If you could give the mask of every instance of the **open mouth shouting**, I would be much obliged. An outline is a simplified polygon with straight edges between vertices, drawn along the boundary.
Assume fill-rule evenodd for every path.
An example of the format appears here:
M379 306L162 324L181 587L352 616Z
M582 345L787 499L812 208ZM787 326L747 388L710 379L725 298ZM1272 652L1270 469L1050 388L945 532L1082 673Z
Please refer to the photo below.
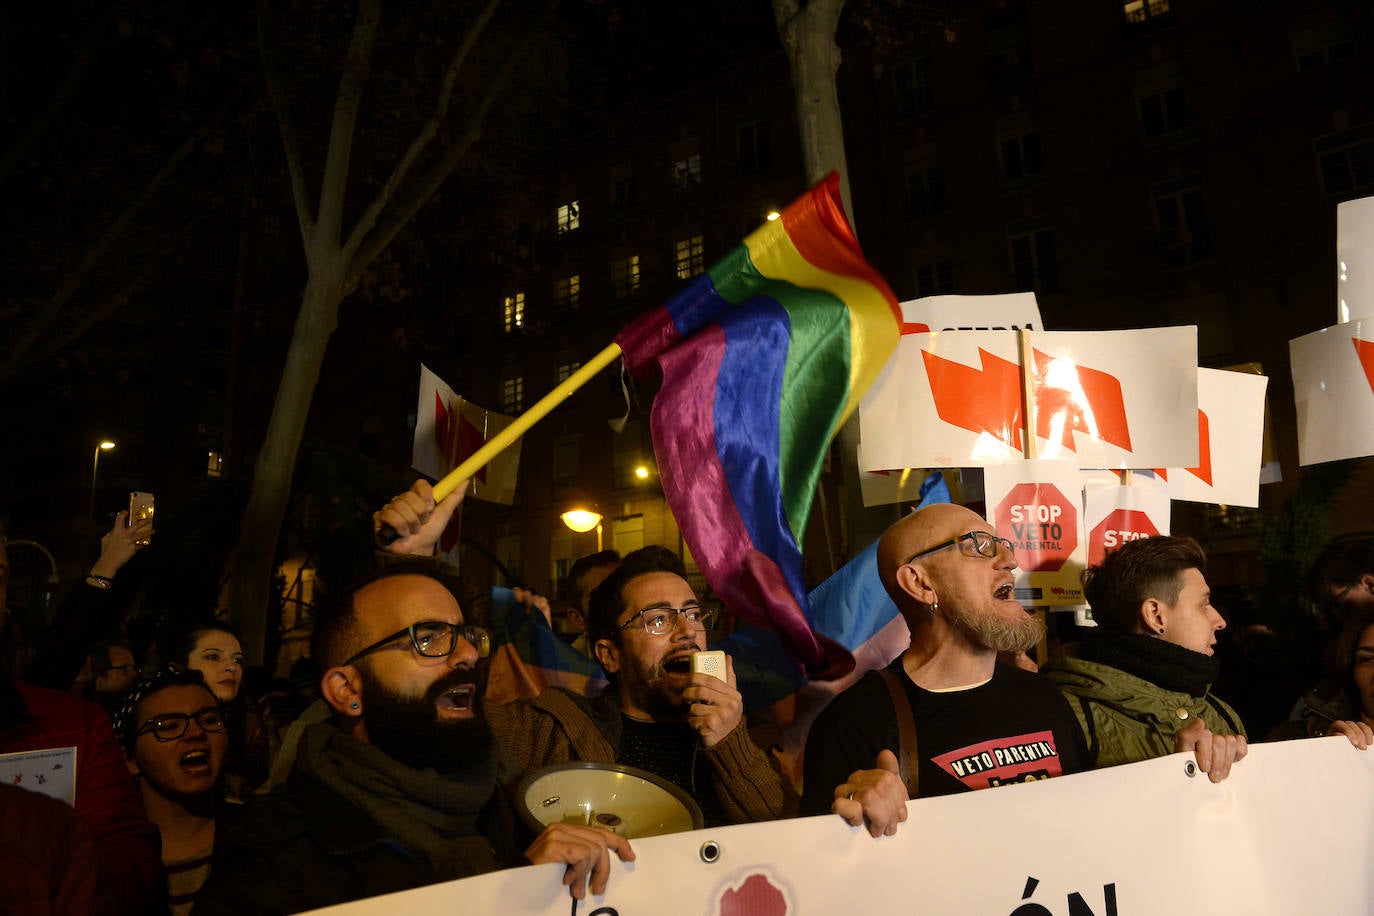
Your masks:
M470 683L450 685L441 692L434 703L441 716L446 715L462 718L475 716L474 703L476 692L476 686Z
M197 749L186 752L179 759L180 767L191 775L210 775L212 767L211 755L207 749Z

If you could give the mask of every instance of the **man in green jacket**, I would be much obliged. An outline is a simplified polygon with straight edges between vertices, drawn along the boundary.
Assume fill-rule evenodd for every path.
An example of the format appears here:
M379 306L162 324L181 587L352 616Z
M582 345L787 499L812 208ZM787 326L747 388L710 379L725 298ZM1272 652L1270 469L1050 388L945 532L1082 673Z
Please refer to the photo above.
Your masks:
M1227 623L1210 603L1210 591L1203 574L1206 560L1203 550L1192 538L1161 536L1126 542L1085 574L1084 592L1097 625L1074 652L1061 657L1042 670L1068 697L1084 734L1095 767L1113 766L1186 751L1194 751L1199 768L1214 782L1222 781L1247 751L1245 727L1233 709L1209 692L1220 665L1214 654L1216 635Z

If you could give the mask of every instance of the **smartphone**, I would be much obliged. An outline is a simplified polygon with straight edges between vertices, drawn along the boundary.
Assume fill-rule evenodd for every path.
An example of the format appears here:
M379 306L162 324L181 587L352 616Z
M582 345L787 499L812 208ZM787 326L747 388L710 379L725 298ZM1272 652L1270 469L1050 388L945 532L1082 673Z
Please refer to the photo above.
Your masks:
M130 495L127 525L131 526L140 521L154 519L155 501L153 492L133 491ZM140 546L148 546L150 539L144 538L136 542Z
M702 673L715 677L723 682L727 682L727 665L724 651L720 650L693 652L691 659L691 672L696 673Z

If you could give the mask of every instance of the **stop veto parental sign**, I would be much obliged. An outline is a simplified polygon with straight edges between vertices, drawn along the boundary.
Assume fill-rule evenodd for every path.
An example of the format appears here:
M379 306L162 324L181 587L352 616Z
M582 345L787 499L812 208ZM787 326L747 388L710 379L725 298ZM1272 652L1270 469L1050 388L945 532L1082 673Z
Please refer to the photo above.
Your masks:
M997 505L994 516L999 534L1014 542L1019 567L1026 572L1055 572L1062 568L1078 544L1078 508L1052 483L1019 483L1012 487L1005 498Z
M1100 564L1104 558L1107 551L1116 549L1128 541L1146 537L1159 536L1160 532L1144 511L1132 509L1116 509L1111 512L1089 533L1089 553L1088 562L1090 566Z

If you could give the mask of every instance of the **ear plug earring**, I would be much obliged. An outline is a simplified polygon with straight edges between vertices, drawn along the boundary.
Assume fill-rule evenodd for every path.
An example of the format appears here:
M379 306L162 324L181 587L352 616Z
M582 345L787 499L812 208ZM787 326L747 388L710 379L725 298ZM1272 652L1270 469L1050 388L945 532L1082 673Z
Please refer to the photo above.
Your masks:
M359 702L353 701L350 705L350 709L356 710L360 708Z

